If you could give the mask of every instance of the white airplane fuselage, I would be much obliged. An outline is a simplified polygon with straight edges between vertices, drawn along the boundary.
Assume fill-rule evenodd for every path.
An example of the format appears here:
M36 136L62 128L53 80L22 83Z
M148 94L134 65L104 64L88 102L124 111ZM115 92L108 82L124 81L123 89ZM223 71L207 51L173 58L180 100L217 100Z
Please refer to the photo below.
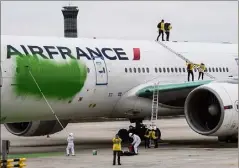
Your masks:
M152 41L109 40L74 38L32 37L8 36L1 36L1 44L1 115L2 123L15 122L21 122L39 120L54 120L55 118L46 102L34 82L35 79L45 97L58 117L61 119L78 119L86 117L125 117L125 113L116 108L117 103L127 91L139 85L150 81L156 78L161 83L168 82L187 81L186 62L156 42ZM210 68L210 74L217 79L223 79L231 75L237 74L238 66L235 58L238 58L237 48L237 44L204 43L188 42L163 42L168 46L179 53L183 55L191 61L199 64L203 62L207 68ZM194 72L195 81L198 80L198 72ZM204 80L211 79L204 74ZM28 59L29 57L34 58L36 54L38 59ZM149 108L147 113L151 114L151 108ZM76 61L81 68L77 68Z

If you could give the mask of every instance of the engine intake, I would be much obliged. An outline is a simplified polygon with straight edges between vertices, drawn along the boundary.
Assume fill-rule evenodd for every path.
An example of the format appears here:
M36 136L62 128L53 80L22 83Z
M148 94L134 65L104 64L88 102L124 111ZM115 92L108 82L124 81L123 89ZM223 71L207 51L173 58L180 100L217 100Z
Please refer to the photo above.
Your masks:
M61 126L56 119L52 121L38 121L28 122L14 123L10 123L4 124L4 125L9 132L15 135L19 136L23 136L27 137L32 136L41 136L53 134L57 132L59 132L63 130ZM62 120L61 122L64 128L66 127L69 122L69 121Z
M209 135L213 136L218 135L220 136L225 135L231 135L237 133L238 122L237 119L238 114L236 110L236 106L235 101L236 103L238 94L237 95L238 86L237 84L219 83L209 83L211 84L204 85L197 88L190 92L185 102L185 116L188 123L191 128L196 132L203 135Z

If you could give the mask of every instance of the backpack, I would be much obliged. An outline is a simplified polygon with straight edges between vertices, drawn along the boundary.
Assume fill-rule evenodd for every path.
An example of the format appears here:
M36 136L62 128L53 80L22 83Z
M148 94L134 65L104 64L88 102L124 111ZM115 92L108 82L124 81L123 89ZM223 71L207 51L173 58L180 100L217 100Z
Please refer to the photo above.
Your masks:
M161 23L162 22L158 23L157 28L161 28Z
M187 70L189 71L190 69L190 64L191 66L190 62L187 66Z
M169 23L165 23L164 26L164 28L165 30L169 30Z

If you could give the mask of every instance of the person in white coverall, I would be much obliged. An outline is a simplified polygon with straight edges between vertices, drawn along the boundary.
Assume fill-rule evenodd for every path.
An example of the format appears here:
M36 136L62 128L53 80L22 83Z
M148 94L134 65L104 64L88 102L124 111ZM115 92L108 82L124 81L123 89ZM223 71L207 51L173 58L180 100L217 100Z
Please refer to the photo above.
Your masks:
M132 146L133 145L134 146L134 150L135 154L138 154L138 146L140 145L141 141L141 140L139 136L135 134L129 133L129 136L133 138Z
M66 150L67 156L69 156L69 152L70 153L69 151L71 150L72 156L75 156L74 149L74 140L73 133L70 133L68 137L67 138L67 142L68 142Z

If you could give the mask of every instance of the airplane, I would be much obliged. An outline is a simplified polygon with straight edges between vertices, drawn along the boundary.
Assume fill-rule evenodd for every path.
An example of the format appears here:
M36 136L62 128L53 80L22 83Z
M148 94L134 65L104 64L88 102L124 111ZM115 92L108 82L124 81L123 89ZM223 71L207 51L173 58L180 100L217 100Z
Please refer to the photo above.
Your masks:
M102 117L113 118L126 118L132 123L141 123L151 116L152 106L152 96L154 91L158 90L159 105L158 116L169 116L184 115L189 127L198 134L218 137L219 141L237 140L238 122L238 81L230 78L238 76L238 51L237 44L194 42L172 42L168 41L162 42L139 40L98 39L82 38L44 37L1 35L1 122L9 132L17 136L23 136L27 137L49 135L63 130L70 122ZM198 78L198 66L194 70L194 81L187 81L187 72L185 58L196 64L205 63L206 69L203 80ZM62 124L57 122L56 115ZM172 51L184 56L180 57Z

